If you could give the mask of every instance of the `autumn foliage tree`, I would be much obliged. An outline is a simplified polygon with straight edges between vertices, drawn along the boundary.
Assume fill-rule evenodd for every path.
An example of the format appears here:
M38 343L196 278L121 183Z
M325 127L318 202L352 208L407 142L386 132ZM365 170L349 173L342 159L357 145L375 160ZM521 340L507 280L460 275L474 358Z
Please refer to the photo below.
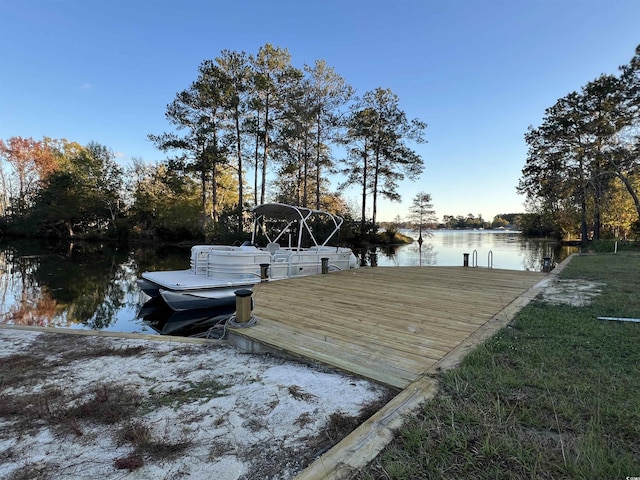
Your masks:
M2 220L5 225L10 225L15 234L34 236L74 237L78 231L84 234L100 234L116 228L117 220L124 206L122 199L122 171L116 163L114 153L106 147L93 142L84 147L74 142L46 138L37 141L30 138L12 137L5 142L0 139L0 159L4 160L0 167L2 186Z
M54 152L45 141L37 141L33 139L16 136L10 138L5 142L0 138L0 156L9 168L7 169L1 168L2 176L0 180L2 184L2 197L0 201L0 208L3 214L11 213L18 216L23 215L32 204L40 182L46 179L58 166L58 159Z
M57 169L49 177L37 194L32 214L37 217L40 231L59 236L73 238L79 232L85 234L96 234L116 229L117 221L122 205L122 169L116 164L113 152L105 146L91 142L73 157L66 159L67 163L64 168Z

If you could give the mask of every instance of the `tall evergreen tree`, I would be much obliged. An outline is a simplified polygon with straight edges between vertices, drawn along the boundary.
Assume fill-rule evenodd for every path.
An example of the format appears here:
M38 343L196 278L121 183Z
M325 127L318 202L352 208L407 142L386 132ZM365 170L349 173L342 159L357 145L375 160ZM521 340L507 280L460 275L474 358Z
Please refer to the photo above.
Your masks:
M526 163L517 190L525 194L533 203L542 206L542 214L552 215L557 222L575 207L580 213L580 229L582 241L587 242L589 230L593 231L593 238L598 239L600 235L604 204L611 208L612 203L607 201L607 196L614 187L613 180L616 176L626 187L640 218L640 200L633 180L640 170L640 162L638 158L638 128L640 124L638 82L640 61L638 55L639 50L628 65L621 67L622 76L603 75L583 86L580 92L573 92L558 100L554 106L547 109L541 126L537 128L530 127L525 139L529 147Z
M410 218L415 228L417 228L419 234L418 239L418 243L421 245L423 241L423 231L428 232L426 229L427 225L435 221L435 212L433 209L431 194L423 192L419 192L413 199L410 209Z
M423 172L423 160L406 142L424 143L424 131L427 125L418 119L408 120L404 111L400 110L398 97L388 89L378 88L367 93L353 105L349 123L349 128L346 137L348 142L358 142L359 148L350 151L350 160L345 171L348 175L346 183L350 184L359 179L363 187L363 218L364 216L364 202L367 189L372 193L372 221L375 230L377 212L378 195L397 202L402 198L397 190L399 182L406 178L415 179Z
M238 184L238 197L237 208L238 222L237 227L240 232L242 225L242 214L244 203L244 174L243 151L243 124L247 116L249 84L251 79L251 69L249 63L249 58L245 52L234 52L227 50L223 50L220 56L214 60L224 75L224 81L222 103L231 119L230 134L235 152Z
M565 200L572 199L579 209L580 213L581 236L586 243L587 237L587 209L589 181L592 177L589 160L586 153L585 132L585 125L583 121L582 98L577 92L572 92L546 111L545 118L542 125L536 129L530 128L525 138L529 147L526 166L523 170L523 176L518 187L519 192L532 196L540 196L546 199L548 208L566 208L563 204Z
M259 203L265 202L268 159L270 152L270 143L275 127L275 123L282 112L282 105L283 93L288 83L293 69L290 63L291 59L288 50L267 44L260 48L256 56L250 56L250 63L254 71L252 107L257 111L256 122L256 133L260 135L261 145L256 141L256 180L255 184L256 192L256 203L258 203L258 187L257 174L260 169L261 177ZM262 146L262 155L258 158L258 147Z
M317 60L313 67L306 66L304 71L308 74L309 86L311 90L312 112L315 119L315 162L314 166L315 182L315 197L316 209L321 209L321 196L322 172L324 168L331 168L333 164L329 146L334 138L340 124L339 120L340 110L350 100L354 93L352 87L347 84L344 78L337 74L334 69L328 66L324 60Z
M229 148L224 135L226 116L223 97L226 84L225 73L210 60L206 60L199 66L199 76L188 89L178 93L173 102L167 106L166 117L179 131L184 129L185 135L179 136L173 132L148 136L161 151L178 151L179 153L170 164L172 168L188 173L195 173L200 178L202 213L217 221L218 212L217 185L217 174L221 166L227 165ZM210 196L211 200L209 212L207 206L209 184L211 188Z
M341 172L347 176L339 186L341 190L350 185L359 185L361 189L361 203L360 234L365 236L367 203L368 194L371 188L371 147L376 114L372 109L353 110L347 120L347 132L343 140L347 148L347 156L343 161L343 168Z

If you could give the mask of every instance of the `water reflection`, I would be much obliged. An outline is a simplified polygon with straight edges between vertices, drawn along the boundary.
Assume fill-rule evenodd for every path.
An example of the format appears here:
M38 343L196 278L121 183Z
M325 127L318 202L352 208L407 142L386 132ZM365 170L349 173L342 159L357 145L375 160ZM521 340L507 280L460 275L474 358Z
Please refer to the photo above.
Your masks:
M377 254L377 265L382 266L463 266L464 254L469 254L469 265L473 266L532 271L542 271L542 258L549 256L559 263L571 253L578 250L573 247L559 247L555 241L536 239L524 239L518 232L487 230L464 231L458 230L437 230L432 233L421 246L416 242L408 245L378 248L373 252L368 252L367 258L360 256L366 266L371 264L368 260L373 253ZM410 236L412 232L402 232Z
M411 244L400 246L387 246L375 249L374 250L378 256L377 260L378 266L433 266L437 265L437 252L433 243L425 243L419 244L415 242ZM365 262L365 265L372 265L370 264Z
M204 334L209 338L221 338L224 334L223 324L235 310L235 306L230 306L174 312L162 300L156 297L149 300L142 305L137 316L159 334L188 336Z
M35 242L0 243L0 323L37 326L46 326L146 333L165 333L187 318L171 318L168 326L166 316L172 312L154 311L152 315L141 310L148 298L138 290L135 280L142 271L184 269L189 266L189 247L138 247L123 250L97 244L74 244L56 247ZM558 262L572 252L570 247L560 248L550 241L524 239L514 232L470 231L434 231L420 246L417 242L399 247L376 248L360 253L360 260L365 266L376 262L378 266L462 266L463 253L474 254L479 266L485 268L489 251L493 256L493 268L540 271L543 256L552 256ZM215 315L210 312L191 312L202 325L209 324Z
M119 321L130 322L140 303L140 294L135 283L136 273L134 260L127 252L101 245L87 244L72 244L59 248L45 247L37 242L21 242L0 247L0 263L2 270L0 281L0 323L36 326L49 326L71 328L86 328L100 330L122 330ZM139 331L145 331L145 327L140 325ZM125 331L132 331L130 324Z

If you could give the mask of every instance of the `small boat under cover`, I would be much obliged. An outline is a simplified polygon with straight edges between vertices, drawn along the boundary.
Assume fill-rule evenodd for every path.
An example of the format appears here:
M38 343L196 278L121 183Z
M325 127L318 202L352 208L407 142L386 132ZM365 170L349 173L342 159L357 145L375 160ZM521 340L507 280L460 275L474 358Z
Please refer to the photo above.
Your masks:
M358 267L357 259L350 248L329 245L328 241L336 239L343 221L341 217L323 211L277 203L258 205L252 211L254 218L251 241L240 245L196 245L191 248L190 270L144 272L137 282L140 289L150 297L162 297L168 306L175 311L225 307L235 304L235 291L246 288L252 288L256 283L323 273L323 266L327 272Z

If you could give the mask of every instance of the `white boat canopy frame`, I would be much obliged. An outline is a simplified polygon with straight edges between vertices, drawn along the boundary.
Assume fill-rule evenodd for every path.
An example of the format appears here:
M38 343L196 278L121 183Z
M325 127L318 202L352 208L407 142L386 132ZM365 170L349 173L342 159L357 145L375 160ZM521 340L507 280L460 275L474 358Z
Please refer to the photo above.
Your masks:
M324 211L278 203L270 203L257 206L252 209L254 221L251 243L255 245L259 232L262 233L269 243L277 243L289 229L292 225L297 224L298 230L297 249L302 248L303 234L306 230L315 247L324 247L339 232L344 219L341 217ZM333 229L324 241L320 244L314 235L308 221L314 217L328 219L333 226ZM267 231L266 226L268 218L287 222L286 226L280 229L276 236L272 240Z

